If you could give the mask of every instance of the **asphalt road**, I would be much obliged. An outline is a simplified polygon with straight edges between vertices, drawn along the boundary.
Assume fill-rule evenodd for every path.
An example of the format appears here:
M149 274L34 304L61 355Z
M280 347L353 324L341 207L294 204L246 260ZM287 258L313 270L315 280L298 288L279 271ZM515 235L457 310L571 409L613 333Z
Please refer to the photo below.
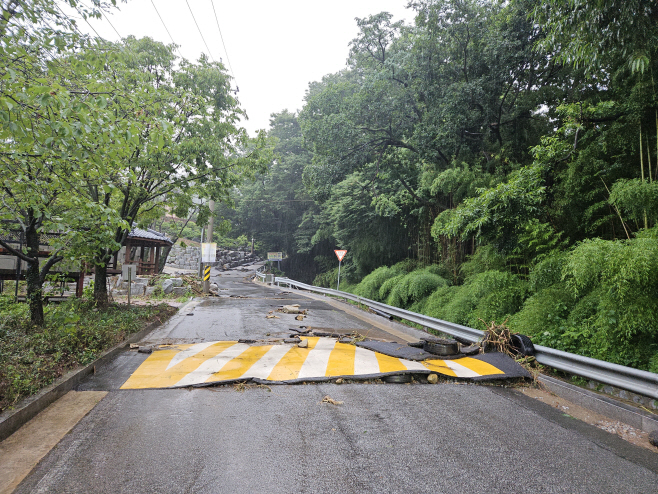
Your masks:
M512 389L500 386L451 383L423 384L334 384L278 385L237 390L230 386L182 389L122 390L118 389L147 356L127 350L80 385L79 389L109 392L46 456L15 490L19 493L317 493L545 493L658 493L658 455L577 420ZM289 335L289 328L300 325L341 330L354 330L399 341L419 336L416 332L373 316L345 312L327 302L280 289L257 286L244 280L245 273L237 271L217 278L224 297L190 305L144 340L144 344L183 343ZM264 314L280 305L298 303L311 312L302 324L286 313L278 319L266 319ZM321 403L326 395L343 404Z

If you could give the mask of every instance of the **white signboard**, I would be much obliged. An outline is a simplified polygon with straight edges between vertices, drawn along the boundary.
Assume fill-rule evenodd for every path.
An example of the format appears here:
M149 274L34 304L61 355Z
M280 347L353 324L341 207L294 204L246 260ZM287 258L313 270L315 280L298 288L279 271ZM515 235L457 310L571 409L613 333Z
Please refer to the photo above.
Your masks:
M123 264L122 267L122 278L124 281L129 279L134 280L137 278L136 270L138 265L134 264Z
M217 243L201 243L202 263L211 263L216 262L216 257Z

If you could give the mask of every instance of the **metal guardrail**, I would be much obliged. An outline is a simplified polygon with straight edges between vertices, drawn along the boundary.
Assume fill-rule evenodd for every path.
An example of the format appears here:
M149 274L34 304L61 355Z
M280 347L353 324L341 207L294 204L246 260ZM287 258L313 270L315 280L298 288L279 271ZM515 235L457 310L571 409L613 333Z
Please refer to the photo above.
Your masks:
M658 374L631 368L538 345L535 345L535 359L541 364L572 374L591 379L658 400ZM484 335L483 331L394 307L349 293L326 288L316 287L283 277L277 277L274 282L278 285L283 285L326 295L344 298L352 301L426 327L438 331L473 342L480 340ZM259 278L264 275L257 273Z

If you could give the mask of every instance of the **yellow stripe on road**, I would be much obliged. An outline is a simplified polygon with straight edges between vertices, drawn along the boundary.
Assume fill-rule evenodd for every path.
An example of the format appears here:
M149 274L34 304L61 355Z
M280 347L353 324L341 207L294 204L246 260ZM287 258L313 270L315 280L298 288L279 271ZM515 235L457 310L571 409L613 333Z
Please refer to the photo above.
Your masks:
M395 372L402 371L406 371L407 367L402 363L400 359L386 355L375 352L379 367L381 373Z
M158 350L153 352L140 366L123 385L121 389L159 388L172 386L195 370L206 361L236 343L234 342L214 342L213 344L198 352L177 362L173 366L168 367L171 362L176 360L177 355L194 345L181 345L174 349Z
M140 366L123 385L121 389L159 388L198 385L250 378L272 381L287 381L344 376L373 375L407 371L436 372L450 377L466 378L506 375L503 371L485 361L467 357L451 360L428 360L421 362L395 358L349 344L339 343L333 338L307 337L308 348L301 348L292 344L253 346L233 341L210 342L191 345L181 345L171 348L167 347L154 351Z
M297 379L300 371L309 353L315 346L320 339L319 337L308 337L308 348L300 348L296 346L292 346L290 349L273 369L267 380L274 381L284 381Z
M349 376L355 374L355 357L356 347L355 345L340 343L336 343L335 347L330 356L325 375L328 376Z
M453 377L459 377L452 368L447 365L445 360L428 360L423 362L423 365L429 370Z
M216 372L206 379L206 382L213 382L236 379L241 377L272 348L271 346L253 346L248 349L235 358L229 361L217 372Z

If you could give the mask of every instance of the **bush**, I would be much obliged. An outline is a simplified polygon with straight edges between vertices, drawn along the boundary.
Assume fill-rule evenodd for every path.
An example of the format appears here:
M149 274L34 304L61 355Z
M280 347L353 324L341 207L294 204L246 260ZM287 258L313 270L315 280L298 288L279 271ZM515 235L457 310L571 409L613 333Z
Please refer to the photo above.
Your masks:
M556 348L561 345L561 337L567 327L567 319L571 310L577 301L563 282L558 284L542 289L527 299L521 310L510 318L509 326L513 331L522 333L531 337L535 343Z
M557 284L561 282L562 278L562 273L567 260L567 253L555 251L535 266L530 273L529 280L530 286L530 290L535 293L539 292L544 289Z
M452 298L439 312L439 318L476 328L481 326L480 317L488 322L494 320L500 322L520 309L528 293L527 283L514 274L497 271L486 271L471 278L456 290Z
M461 288L461 286L444 286L436 289L430 296L426 298L422 308L422 313L432 317L446 320L446 316L444 310L446 305L454 298L456 294Z
M420 301L429 295L440 286L447 286L447 281L436 274L432 273L433 267L418 269L399 278L392 278L398 280L390 291L386 303L389 305L405 308Z
M386 300L391 292L398 282L406 276L403 274L399 274L385 281L380 288L379 293L379 300Z
M355 294L362 297L373 300L381 301L379 295L379 291L384 282L393 277L401 273L401 271L393 267L381 266L363 278L363 279L357 286L355 290Z
M334 269L323 273L318 274L313 281L313 285L316 286L335 289L337 285L338 277L338 267Z
M468 258L469 259L460 265L460 274L467 280L478 274L488 271L505 271L506 269L505 259L492 245L485 245L477 248L476 252Z
M582 242L569 254L564 269L564 275L568 285L574 294L584 298L591 293L597 293L598 303L581 312L586 318L576 313L573 318L575 324L581 324L584 320L599 340L605 342L605 350L597 353L607 360L648 370L658 350L658 275L658 242L651 238L637 238L632 240L608 241L597 239Z
M44 310L45 322L44 327L38 328L30 325L27 304L14 304L9 297L0 296L0 411L12 406L21 399L35 393L71 368L89 363L96 359L102 351L123 340L126 335L140 330L150 322L167 319L176 310L167 306L139 306L111 305L105 310L97 309L92 302L81 299L72 299L60 304L47 305Z

